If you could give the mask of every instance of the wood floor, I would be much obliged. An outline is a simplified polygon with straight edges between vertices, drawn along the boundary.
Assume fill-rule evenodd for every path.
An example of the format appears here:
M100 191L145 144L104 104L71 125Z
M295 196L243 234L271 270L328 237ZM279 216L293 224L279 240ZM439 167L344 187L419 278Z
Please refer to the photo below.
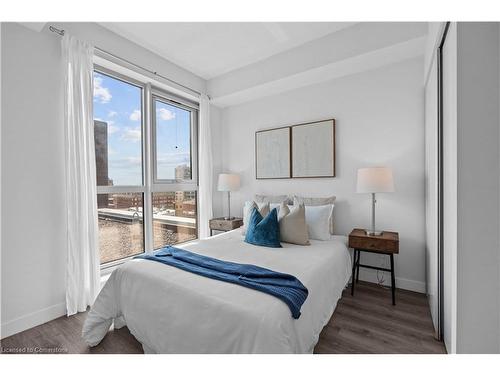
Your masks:
M445 353L444 345L434 339L430 313L426 298L421 294L397 289L397 306L391 305L390 290L370 283L360 282L356 285L355 296L351 298L350 289L345 291L329 323L323 330L314 352L326 354L373 353ZM89 348L81 338L81 329L87 313L83 313L68 317L63 317L1 340L1 353L8 353L38 353L96 353L101 354L110 353L142 353L142 346L130 333L126 327L119 330L110 331L97 347Z
M323 353L348 354L353 353L373 354L377 353L390 354L442 354L446 353L443 343L434 339L434 332L429 308L426 296L422 294L398 289L396 291L396 306L392 306L390 289L373 284L360 281L355 287L355 295L351 297L350 288L346 289L328 325L324 327L314 351L316 353Z

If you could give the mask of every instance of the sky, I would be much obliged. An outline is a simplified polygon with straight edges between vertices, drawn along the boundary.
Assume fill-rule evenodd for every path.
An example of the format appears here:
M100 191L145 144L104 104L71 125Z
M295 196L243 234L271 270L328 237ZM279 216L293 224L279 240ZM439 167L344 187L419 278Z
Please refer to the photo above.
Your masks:
M108 126L108 175L113 181L113 185L142 185L142 156L141 101L142 89L135 86L94 71L94 119L107 122ZM156 129L157 139L157 174L160 179L175 179L175 166L190 163L190 111L155 100Z

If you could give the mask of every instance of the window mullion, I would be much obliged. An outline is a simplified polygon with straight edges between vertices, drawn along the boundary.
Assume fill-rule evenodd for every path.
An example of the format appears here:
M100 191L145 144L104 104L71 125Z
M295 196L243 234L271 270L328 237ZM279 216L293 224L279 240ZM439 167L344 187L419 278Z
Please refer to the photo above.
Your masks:
M143 103L143 109L144 117L142 126L143 128L143 144L144 176L144 184L145 188L144 199L144 211L145 248L145 252L149 252L153 250L153 225L152 218L153 214L152 201L152 138L151 131L152 115L151 110L152 106L151 99L151 84L148 83L145 88Z

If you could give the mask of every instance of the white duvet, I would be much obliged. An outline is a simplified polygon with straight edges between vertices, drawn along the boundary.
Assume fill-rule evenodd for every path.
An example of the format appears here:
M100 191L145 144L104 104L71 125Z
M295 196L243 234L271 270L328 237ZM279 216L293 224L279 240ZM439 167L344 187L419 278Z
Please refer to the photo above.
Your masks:
M301 309L301 318L293 319L287 305L275 297L249 288L204 277L157 262L139 259L130 260L114 271L101 291L89 313L83 328L83 337L90 347L99 344L114 321L116 329L126 324L133 335L141 342L146 353L311 353L322 329L328 322L350 277L351 258L343 236L327 241L311 241L311 246L301 246L283 243L283 248L269 248L246 244L239 229L220 235L178 246L184 249L223 260L256 265L295 276L308 288L309 294Z

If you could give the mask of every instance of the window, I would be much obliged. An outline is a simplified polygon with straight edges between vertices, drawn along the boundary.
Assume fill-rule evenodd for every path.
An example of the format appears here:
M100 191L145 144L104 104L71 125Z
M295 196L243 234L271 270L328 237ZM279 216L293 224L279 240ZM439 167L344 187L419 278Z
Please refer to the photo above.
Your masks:
M130 83L112 77L99 72L94 72L94 133L96 149L97 186L138 186L143 185L142 156L142 103L143 89Z
M175 243L184 242L197 238L197 229L196 225L197 207L196 191L177 191L173 192L169 192L153 193L152 199L153 203L153 247L156 249Z
M135 255L151 250L197 238L197 160L196 137L198 108L196 104L173 96L168 92L158 89L147 82L140 82L96 65L94 73L94 131L96 164L100 265L109 266Z
M156 97L153 102L154 106L155 120L154 124L155 144L155 175L157 181L165 180L186 181L192 180L191 165L191 135L192 111L176 105L169 104Z
M143 211L143 193L116 193L114 194L98 194L98 218L100 255L101 263L107 263L138 254L144 252L144 230L142 213Z

